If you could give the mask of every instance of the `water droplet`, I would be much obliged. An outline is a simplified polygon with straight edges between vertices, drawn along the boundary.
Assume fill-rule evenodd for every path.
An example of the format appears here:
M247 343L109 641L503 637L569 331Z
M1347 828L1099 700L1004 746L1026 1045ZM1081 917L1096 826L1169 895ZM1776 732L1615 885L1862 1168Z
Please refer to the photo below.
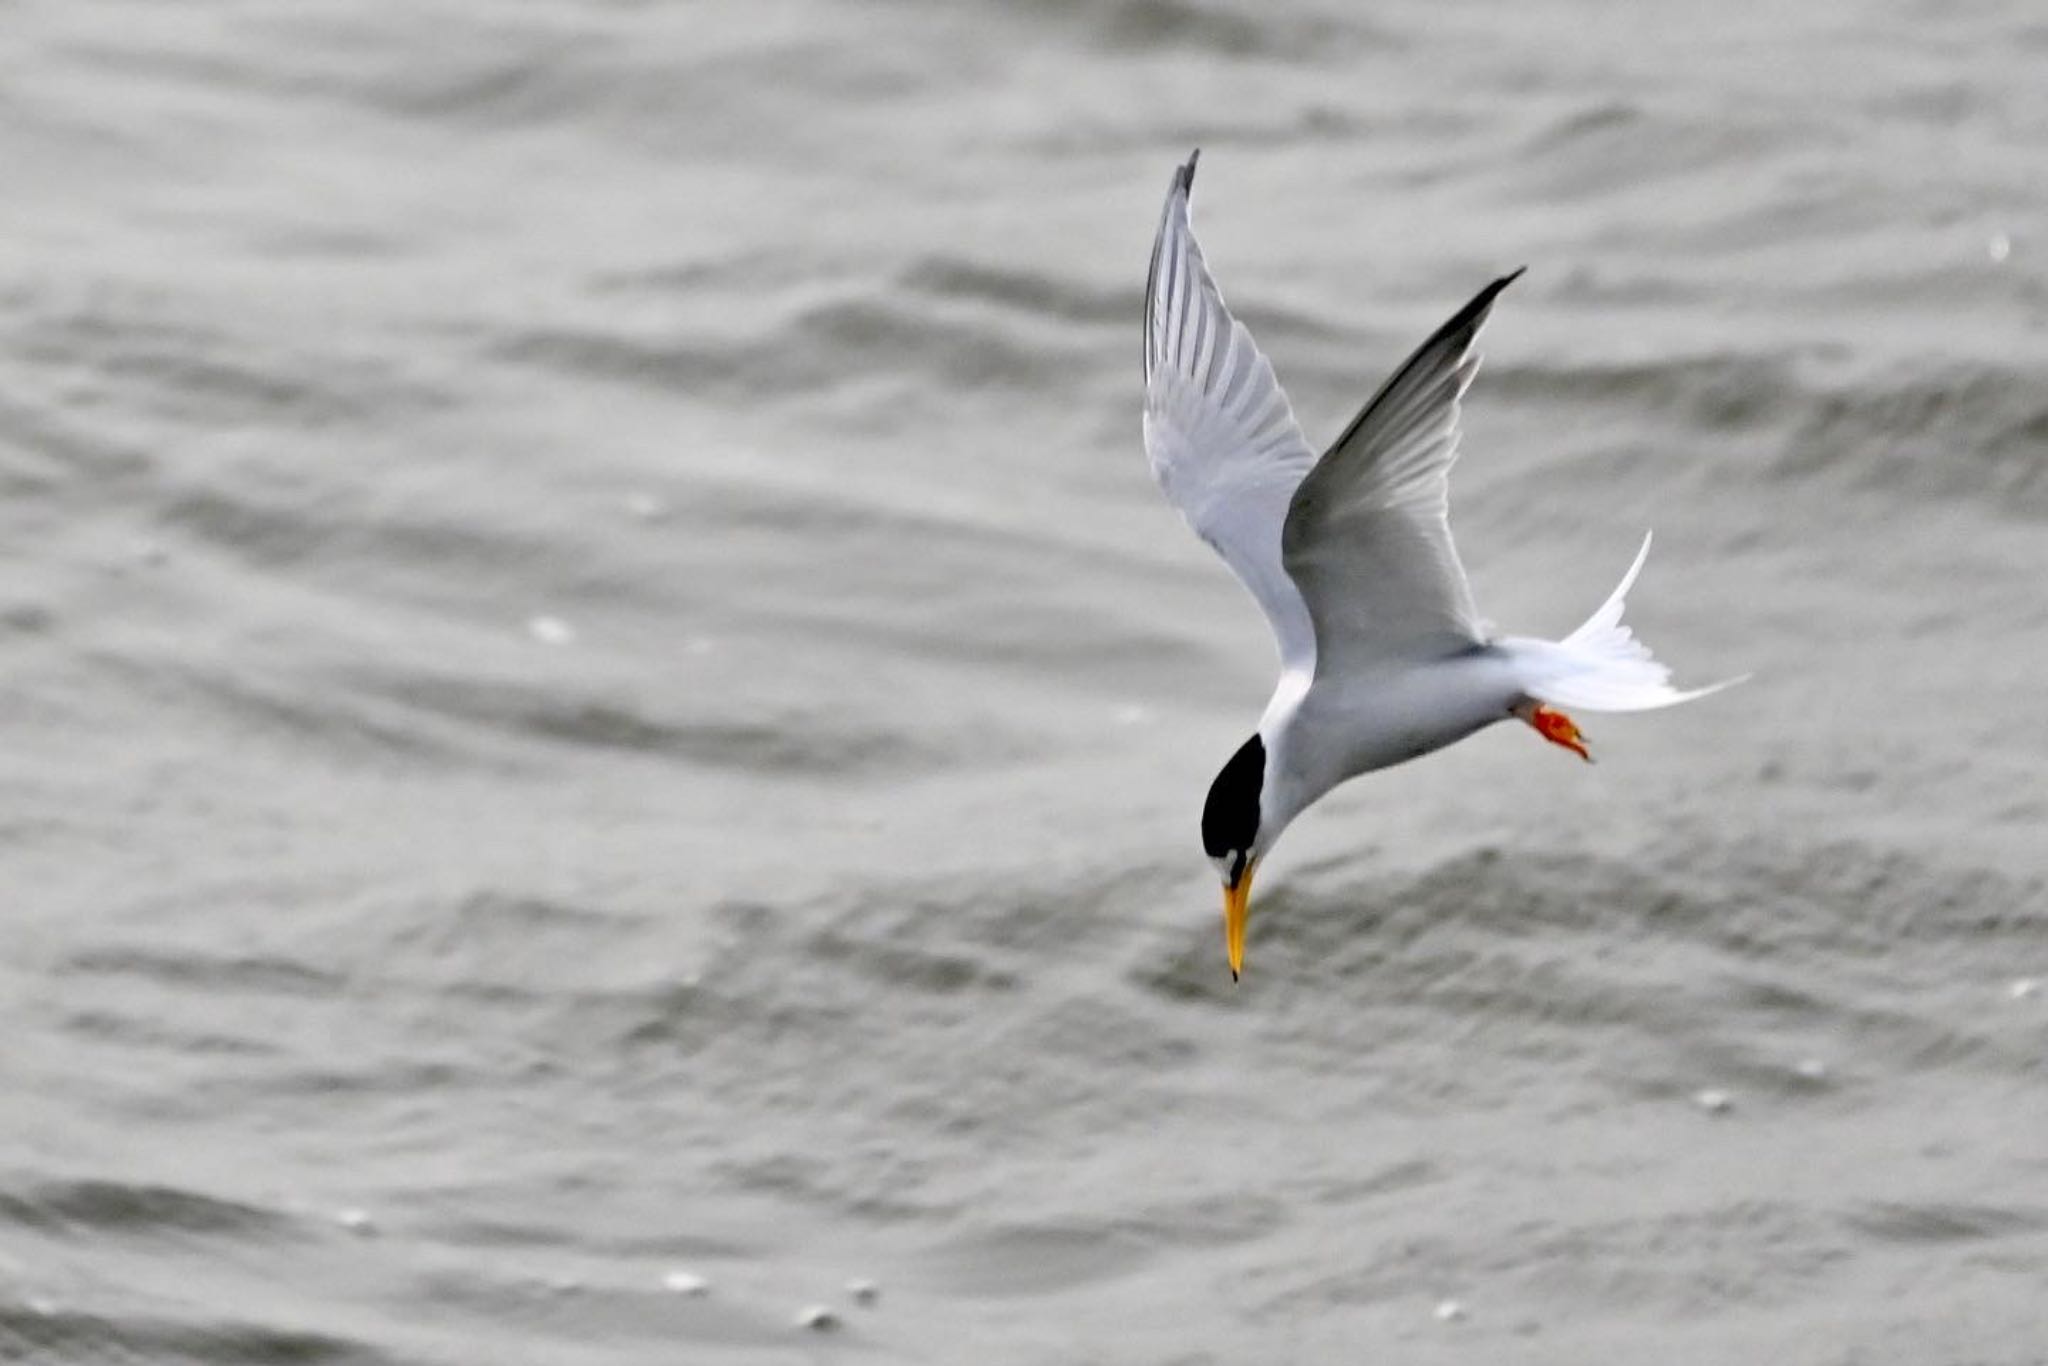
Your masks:
M846 1283L845 1289L855 1303L865 1307L872 1307L878 1303L880 1296L880 1287L874 1281L856 1277Z
M1987 240L1986 249L1989 260L1994 263L2002 263L2009 258L2012 248L2011 238L2005 232L1996 232Z
M2022 978L2014 981L2008 988L2009 998L2015 1001L2030 999L2038 995L2042 988L2042 980L2035 978Z
M663 1277L663 1286L671 1292L688 1297L701 1297L709 1294L710 1284L706 1278L686 1270L675 1270Z
M528 630L533 639L543 644L558 647L573 643L576 637L575 629L559 617L543 615L530 618L527 624Z
M827 1333L836 1331L842 1327L842 1320L836 1312L827 1306L814 1304L801 1309L795 1318L796 1326L816 1332Z
M367 1211L355 1208L340 1210L335 1217L336 1223L348 1231L366 1236L374 1235L377 1231L375 1223Z
M1462 1321L1466 1316L1466 1310L1460 1301L1453 1299L1444 1299L1435 1306L1434 1315L1438 1321L1447 1323Z
M1693 1100L1697 1107L1710 1114L1725 1114L1732 1111L1734 1104L1732 1096L1724 1090L1708 1088L1695 1093Z

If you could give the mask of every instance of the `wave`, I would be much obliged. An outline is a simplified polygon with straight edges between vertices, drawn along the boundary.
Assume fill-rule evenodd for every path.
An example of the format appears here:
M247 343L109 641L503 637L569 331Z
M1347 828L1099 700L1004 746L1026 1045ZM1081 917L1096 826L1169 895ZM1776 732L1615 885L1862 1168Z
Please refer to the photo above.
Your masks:
M2008 511L2048 515L2048 397L2037 377L2017 368L1951 365L1933 374L1922 368L1831 384L1806 377L1801 357L1719 354L1637 363L1503 364L1486 371L1487 390L1530 404L1571 406L1575 424L1588 424L1587 407L1619 408L1639 417L1630 430L1663 429L1659 444L1679 445L1700 434L1726 439L1748 476L1785 481L1827 479L1885 492L1987 500Z
M764 333L741 339L655 337L567 327L532 329L493 341L489 352L498 359L592 378L709 398L759 400L857 387L887 376L914 376L922 382L973 390L999 389L1041 395L1088 374L1087 359L1049 335L1026 339L1008 324L989 318L968 319L882 297L844 299L805 306Z
M951 766L959 757L928 730L870 724L817 709L788 709L750 717L666 715L649 705L611 697L579 696L555 685L468 676L386 672L363 677L361 685L412 712L525 739L637 754L708 769L742 770L761 774L821 778L873 777Z
M1252 971L1273 974L1287 993L1270 1028L1284 1045L1317 1055L1478 1050L1495 1061L1532 1063L1532 1075L1576 1060L1606 1059L1625 1088L1647 1096L1679 1095L1701 1073L1733 1078L1779 1094L1810 1094L1792 1056L1758 1045L1772 1036L1855 1038L1900 1070L1973 1068L2004 1076L2027 1068L2026 1048L1991 1019L1932 1009L1916 995L1971 980L1992 1003L2011 965L2048 955L2048 910L2038 910L2038 889L1984 872L1938 868L1861 844L1657 855L1639 863L1515 851L1475 851L1403 880L1359 879L1348 864L1272 888L1254 914ZM1211 1012L1240 1010L1242 993L1220 969L1214 926L1186 928L1175 951L1133 965L1131 981L1159 1000Z
M105 1315L70 1311L62 1308L0 1305L0 1339L52 1360L79 1361L137 1360L155 1363L192 1363L196 1366L274 1366L278 1363L303 1363L307 1366L379 1366L396 1360L358 1340L320 1332L234 1321L190 1322L139 1314Z
M1608 100L1573 110L1533 132L1513 155L1499 160L1499 175L1538 195L1578 203L1594 196L1626 196L1642 191L1668 193L1668 185L1707 176L1719 167L1765 163L1794 135L1782 122L1744 116L1724 108L1696 113L1665 105L1651 106L1623 100Z
M19 1192L0 1190L0 1221L48 1232L135 1235L170 1234L260 1239L290 1230L295 1222L282 1212L175 1187L93 1179L45 1181Z
M289 958L128 947L83 949L62 961L62 971L101 976L127 977L178 987L195 987L205 990L231 990L290 997L323 997L335 995L347 986L346 975Z
M897 283L905 291L941 300L973 302L1079 324L1127 326L1136 333L1139 301L1135 288L1089 289L1071 279L943 253L922 257L900 272Z
M1090 51L1153 51L1185 49L1222 57L1277 59L1307 64L1330 65L1372 50L1401 46L1391 31L1352 14L1341 21L1316 14L1263 9L1240 9L1201 0L1110 0L1102 4L1084 0L1033 0L1021 10L1046 22L1072 28L1085 37Z
M301 434L310 429L415 422L455 406L456 396L410 367L361 346L319 345L319 333L252 336L268 318L243 318L233 330L193 320L196 309L174 314L162 298L112 289L81 295L50 289L20 300L16 344L59 388L76 393L83 374L89 405L69 404L71 412L111 409L157 422L188 424L213 435L228 425L268 426Z

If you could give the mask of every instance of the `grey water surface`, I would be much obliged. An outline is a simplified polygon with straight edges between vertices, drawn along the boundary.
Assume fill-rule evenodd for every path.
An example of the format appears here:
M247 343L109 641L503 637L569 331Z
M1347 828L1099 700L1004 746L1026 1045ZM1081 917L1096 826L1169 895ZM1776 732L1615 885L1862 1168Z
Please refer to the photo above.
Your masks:
M2040 1366L2048 1352L2048 12L2034 2L1679 5L828 0L22 3L0 13L0 1358L75 1363L1911 1363ZM1299 822L1261 875L1245 981L1233 989L1196 820L1205 786L1263 707L1274 658L1255 608L1152 488L1138 440L1139 286L1168 173L1199 144L1198 226L1226 291L1273 358L1313 441L1328 438L1411 345L1495 273L1530 266L1497 309L1467 413L1453 512L1481 607L1507 630L1558 635L1595 607L1655 526L1631 620L1686 681L1754 671L1744 688L1656 716L1587 718L1594 768L1511 726L1348 787Z

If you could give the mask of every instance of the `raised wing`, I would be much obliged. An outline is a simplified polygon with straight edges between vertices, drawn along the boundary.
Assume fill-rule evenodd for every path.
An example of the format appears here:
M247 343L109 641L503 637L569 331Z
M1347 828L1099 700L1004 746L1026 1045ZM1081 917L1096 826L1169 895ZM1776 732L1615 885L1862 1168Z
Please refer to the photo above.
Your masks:
M1297 487L1315 461L1269 364L1244 326L1231 316L1207 268L1189 222L1189 198L1198 152L1174 174L1153 251L1146 298L1144 441L1154 476L1192 528L1222 556L1260 605L1275 632L1284 668L1311 669L1317 648L1308 610L1282 562L1282 528Z
M1457 454L1460 399L1479 368L1474 342L1498 294L1523 272L1519 270L1490 284L1428 339L1385 383L1299 485L1284 523L1283 561L1306 604L1318 645L1317 675L1369 673L1378 666L1458 652L1485 638L1448 526L1448 474Z

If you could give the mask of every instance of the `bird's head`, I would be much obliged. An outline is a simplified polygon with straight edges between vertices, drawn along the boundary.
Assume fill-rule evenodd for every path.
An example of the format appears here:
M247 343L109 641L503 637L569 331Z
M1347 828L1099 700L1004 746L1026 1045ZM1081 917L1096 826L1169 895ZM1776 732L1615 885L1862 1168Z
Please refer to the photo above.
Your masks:
M1202 817L1202 834L1205 851L1222 878L1227 952L1233 981L1239 977L1242 967L1249 896L1256 865L1278 834L1277 823L1263 818L1267 761L1266 745L1256 733L1242 745L1218 773L1209 790Z

